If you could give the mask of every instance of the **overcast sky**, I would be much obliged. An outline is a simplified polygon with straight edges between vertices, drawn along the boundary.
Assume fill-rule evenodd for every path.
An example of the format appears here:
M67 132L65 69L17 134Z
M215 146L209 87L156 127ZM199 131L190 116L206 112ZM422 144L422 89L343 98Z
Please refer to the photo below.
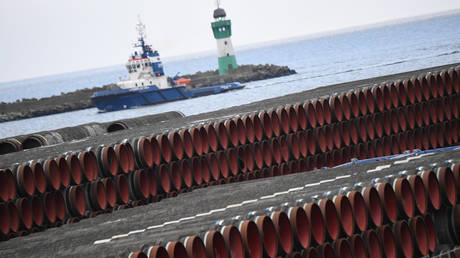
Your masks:
M101 67L125 63L131 50L131 46L136 37L135 25L138 13L147 27L148 41L158 49L163 57L174 56L216 49L210 25L216 0L57 0L0 0L0 82ZM222 5L233 24L233 43L236 47L256 43L381 22L408 17L459 9L460 0L324 0L320 1L306 0L222 0Z

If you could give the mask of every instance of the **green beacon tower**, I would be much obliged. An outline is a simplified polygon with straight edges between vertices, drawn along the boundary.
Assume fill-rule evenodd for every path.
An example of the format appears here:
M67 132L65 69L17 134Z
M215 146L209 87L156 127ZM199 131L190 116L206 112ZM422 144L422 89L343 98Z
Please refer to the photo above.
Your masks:
M215 21L211 23L212 28L214 36L217 42L218 55L219 75L223 75L228 74L229 70L237 68L237 64L235 56L231 39L231 20L226 19L226 14L225 10L219 7L221 1L217 0L217 7L214 11L213 18L214 16Z

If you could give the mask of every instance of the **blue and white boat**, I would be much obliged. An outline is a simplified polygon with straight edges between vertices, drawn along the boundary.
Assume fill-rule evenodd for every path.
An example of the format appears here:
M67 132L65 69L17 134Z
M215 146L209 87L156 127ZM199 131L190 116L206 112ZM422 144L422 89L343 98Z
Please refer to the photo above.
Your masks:
M231 90L244 88L244 86L237 82L214 86L192 89L183 84L177 85L171 79L169 83L166 75L165 77L164 69L158 51L153 49L151 45L146 44L145 40L145 25L139 21L136 26L139 34L138 40L134 45L134 52L130 56L126 66L130 77L124 80L121 80L116 84L121 88L117 90L103 91L95 93L91 99L94 105L101 111L113 111L148 105L152 105L184 99L216 94Z

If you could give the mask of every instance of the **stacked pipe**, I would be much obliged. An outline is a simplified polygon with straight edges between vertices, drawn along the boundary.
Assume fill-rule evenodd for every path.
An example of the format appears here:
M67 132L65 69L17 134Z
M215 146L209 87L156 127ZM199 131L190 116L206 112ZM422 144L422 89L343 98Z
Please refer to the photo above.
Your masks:
M345 193L341 193L331 198L306 203L302 206L287 207L278 211L271 210L269 214L261 214L253 219L240 221L238 225L229 225L188 237L183 242L171 241L164 246L158 245L130 253L128 257L281 257L421 257L446 253L460 244L460 204L457 204L460 193L460 162L447 166L424 170L410 175L400 175L394 179L367 186L360 186Z
M401 82L393 82L326 98L220 121L150 136L144 136L124 140L111 146L101 146L96 149L88 149L41 161L31 161L26 164L13 165L7 173L17 186L16 193L6 201L16 201L20 198L43 198L47 192L59 192L65 200L66 214L62 222L72 222L102 213L153 202L201 187L213 185L307 171L317 168L337 166L354 158L363 159L399 153L415 149L428 149L458 144L459 108L459 70L450 70L435 74L429 74ZM41 227L51 227L54 223L47 223Z

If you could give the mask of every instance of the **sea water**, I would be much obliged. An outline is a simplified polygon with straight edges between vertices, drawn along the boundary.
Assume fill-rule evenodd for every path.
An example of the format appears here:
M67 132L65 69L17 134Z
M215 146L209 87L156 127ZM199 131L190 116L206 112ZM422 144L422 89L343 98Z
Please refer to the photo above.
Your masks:
M198 114L298 92L326 85L380 76L453 63L460 62L460 13L403 23L345 32L318 37L292 39L274 44L263 44L256 47L248 47L244 49L236 49L237 60L239 64L268 64L285 65L297 71L295 75L247 83L244 89L230 92L158 105L105 113L100 113L94 108L9 122L0 123L0 138L24 134L93 122L104 122L170 111L179 111L186 115ZM24 98L40 98L85 88L90 88L116 82L120 76L127 76L123 65L110 67L0 84L0 101L11 102ZM207 55L176 61L164 61L166 73L171 77L179 73L185 74L216 69L218 60L215 55Z

